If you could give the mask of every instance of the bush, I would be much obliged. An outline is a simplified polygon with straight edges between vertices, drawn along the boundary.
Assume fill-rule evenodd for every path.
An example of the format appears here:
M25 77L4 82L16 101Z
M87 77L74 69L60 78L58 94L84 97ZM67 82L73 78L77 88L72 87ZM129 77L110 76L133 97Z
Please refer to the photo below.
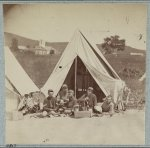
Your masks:
M139 69L132 67L124 67L119 73L120 77L122 77L124 79L139 79L142 75L143 72Z

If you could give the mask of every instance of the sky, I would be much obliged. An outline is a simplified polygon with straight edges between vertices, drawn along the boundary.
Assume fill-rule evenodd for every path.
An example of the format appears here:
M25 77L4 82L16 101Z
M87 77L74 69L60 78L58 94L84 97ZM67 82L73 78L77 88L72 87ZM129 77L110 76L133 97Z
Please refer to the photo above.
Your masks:
M4 15L4 31L12 33L23 36L29 38L39 40L43 40L51 42L66 42L70 41L71 37L73 36L74 32L77 28L84 32L92 37L95 43L102 43L105 37L108 37L112 35L119 35L121 39L126 39L126 45L139 49L145 50L146 48L147 11L147 6L143 4L113 4L91 3L50 3L48 4L23 4L8 6L4 5L5 10Z

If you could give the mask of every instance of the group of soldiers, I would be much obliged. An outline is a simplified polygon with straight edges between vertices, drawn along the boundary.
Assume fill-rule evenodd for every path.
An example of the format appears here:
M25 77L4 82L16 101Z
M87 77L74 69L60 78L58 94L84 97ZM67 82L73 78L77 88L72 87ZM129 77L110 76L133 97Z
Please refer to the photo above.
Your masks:
M94 91L92 87L88 87L88 88L85 94L83 94L79 99L75 98L74 93L74 91L70 89L67 88L69 87L65 84L64 83L60 91L56 97L54 95L54 91L51 89L48 90L48 97L46 98L44 94L41 92L33 92L29 94L25 94L23 98L22 98L18 107L18 111L21 111L24 115L30 113L44 112L44 113L56 115L64 114L69 115L73 115L74 113L74 111L90 111L95 114L98 115L102 115L103 112L108 112L110 115L111 117L114 113L114 104L110 95L104 98L103 97L103 102L100 106L97 102L97 98L95 94L92 92Z

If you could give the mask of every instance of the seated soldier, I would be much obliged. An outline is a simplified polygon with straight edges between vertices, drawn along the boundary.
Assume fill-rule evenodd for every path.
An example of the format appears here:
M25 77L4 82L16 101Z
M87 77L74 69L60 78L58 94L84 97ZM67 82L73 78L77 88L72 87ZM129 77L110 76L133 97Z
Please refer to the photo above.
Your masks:
M124 107L123 110L126 110L127 105L129 100L129 98L131 94L131 89L126 86L125 86L123 90L123 95L122 100L123 98L123 103Z
M81 107L82 105L82 109L85 110L92 109L92 111L95 111L97 109L93 107L97 106L97 98L95 94L93 93L93 89L94 88L90 87L87 89L87 93L82 96L78 99L78 103L79 103Z
M45 98L44 105L44 109L42 109L48 112L52 110L55 110L56 108L56 99L53 95L54 93L55 92L51 89L48 90L48 96L46 100Z
M57 100L56 106L57 105L56 111L61 114L62 112L63 114L66 108L66 101L65 103L63 99L59 99L61 100Z
M123 101L123 89L121 89L118 93L117 101L115 105L115 111L119 113L120 112L124 111L125 109L125 105Z
M57 97L57 111L60 113L64 113L66 106L69 100L68 97L68 86L65 84L63 84L59 93Z
M44 100L47 98L45 96L42 92L38 91L33 93L32 94L33 101L34 103L34 107L36 107L36 112L42 111L44 106L43 103L44 105Z
M106 97L101 107L102 107L102 112L108 112L110 115L111 117L114 113L114 103L112 101L112 97L110 95Z
M57 100L60 101L60 100L64 100L64 102L68 101L68 97L67 99L68 95L68 86L65 84L63 84L61 89L57 97Z
M29 95L29 97L27 101L27 105L28 111L29 113L33 113L38 112L36 111L40 109L39 108L38 104L35 104L33 96L33 92L32 91Z
M35 108L32 96L32 93L28 94L30 95L26 94L25 96L21 101L18 107L18 111L22 111L23 115L27 114L28 113L34 113L35 112Z
M64 111L65 114L68 115L73 115L74 108L77 104L77 100L74 96L74 91L73 90L69 90L68 92L68 96L67 99L68 97L68 102L66 102L65 107L66 107Z
M73 90L69 90L68 93L68 97L69 101L67 103L67 108L73 109L76 104L77 106L77 100L74 96L74 91Z

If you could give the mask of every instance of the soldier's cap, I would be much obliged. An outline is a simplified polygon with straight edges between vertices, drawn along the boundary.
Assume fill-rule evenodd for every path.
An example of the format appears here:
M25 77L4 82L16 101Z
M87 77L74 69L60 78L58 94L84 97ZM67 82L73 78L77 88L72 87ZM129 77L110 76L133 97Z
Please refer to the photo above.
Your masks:
M48 93L50 92L54 92L51 88L50 90L49 88Z
M74 93L74 90L70 90L72 89L68 90L68 93Z
M93 87L88 87L88 91L89 90L93 91L94 90Z
M67 89L69 87L65 84L63 84L62 87L63 89Z

